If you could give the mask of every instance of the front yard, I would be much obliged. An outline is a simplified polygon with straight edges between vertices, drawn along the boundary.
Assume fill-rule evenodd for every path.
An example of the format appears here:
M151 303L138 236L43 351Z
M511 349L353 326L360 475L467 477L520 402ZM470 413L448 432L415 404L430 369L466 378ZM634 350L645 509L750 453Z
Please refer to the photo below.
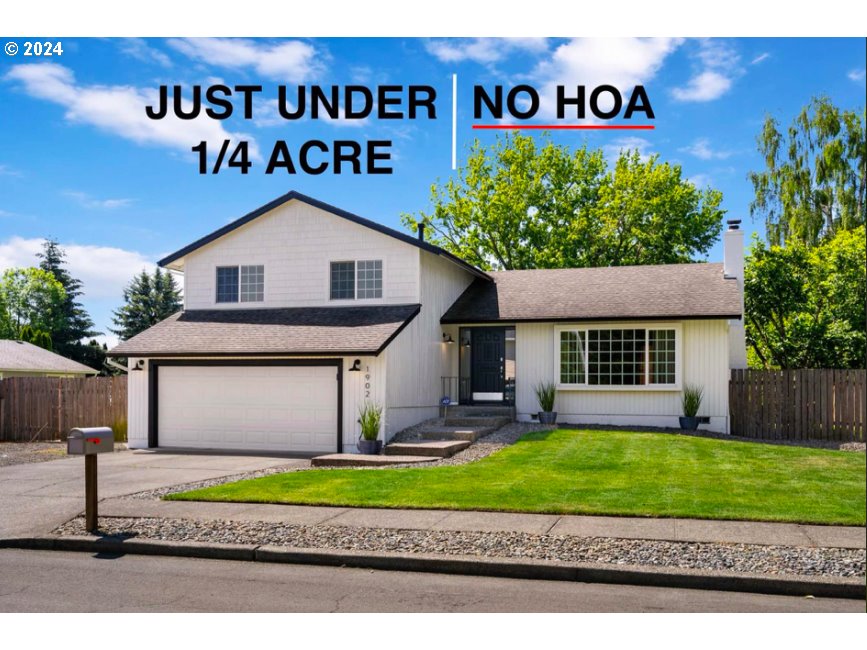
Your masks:
M422 508L550 513L734 519L853 525L865 525L865 454L654 433L561 429L554 431L529 434L510 447L477 462L462 465L425 468L370 470L319 470L290 472L171 495L168 499L398 508Z

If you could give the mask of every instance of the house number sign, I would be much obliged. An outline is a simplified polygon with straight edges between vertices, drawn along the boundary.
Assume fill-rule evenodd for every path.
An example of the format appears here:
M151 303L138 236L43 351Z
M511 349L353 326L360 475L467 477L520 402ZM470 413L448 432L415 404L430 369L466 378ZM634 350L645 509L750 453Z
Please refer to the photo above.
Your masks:
M371 374L369 365L365 367L364 381L365 379L364 388L364 395L365 399L369 399L371 396Z

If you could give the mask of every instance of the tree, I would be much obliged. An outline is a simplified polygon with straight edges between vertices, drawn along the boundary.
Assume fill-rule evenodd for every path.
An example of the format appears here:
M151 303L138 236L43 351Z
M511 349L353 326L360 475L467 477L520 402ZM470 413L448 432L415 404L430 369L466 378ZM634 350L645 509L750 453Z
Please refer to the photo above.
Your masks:
M51 335L60 328L63 321L62 312L66 295L62 285L50 273L38 268L12 268L5 271L0 282L0 304L5 305L6 317L12 337L19 339L23 326L28 326L32 329L46 332Z
M790 240L788 246L767 245L757 239L753 243L745 268L745 323L751 366L770 368L863 368L867 351L867 323L865 319L865 303L867 299L865 228L861 226L853 230L844 231L812 248L802 242Z
M171 274L167 271L163 272L158 267L153 275L144 270L127 285L123 294L125 304L114 312L113 321L117 328L110 330L124 340L130 338L170 316L181 309L182 305L179 291Z
M773 245L780 246L794 240L808 246L815 246L824 239L833 237L838 231L864 225L867 206L867 142L865 138L865 109L846 111L834 106L827 97L821 96L813 99L794 120L785 133L781 133L779 121L768 115L756 142L766 165L765 171L749 173L755 192L755 199L751 205L751 214L764 216L768 240Z
M85 363L92 358L81 340L101 333L93 330L94 324L87 312L77 299L83 294L81 281L71 276L66 267L65 252L54 239L46 239L43 243L43 250L38 255L41 269L52 274L65 290L66 296L62 306L62 318L56 330L52 332L54 347L58 353L81 363Z
M548 141L540 150L533 137L518 135L500 138L489 149L475 141L465 166L443 186L431 186L432 212L401 216L404 224L412 228L420 221L433 230L431 241L484 269L553 268L689 262L693 257L707 252L722 229L721 193L713 190L701 191L681 176L681 167L660 162L657 155L644 159L636 152L622 152L611 170L601 149L592 150L584 146L574 150Z
M19 340L31 343L50 351L53 349L53 344L51 335L47 332L42 330L34 329L29 325L23 325L19 333Z

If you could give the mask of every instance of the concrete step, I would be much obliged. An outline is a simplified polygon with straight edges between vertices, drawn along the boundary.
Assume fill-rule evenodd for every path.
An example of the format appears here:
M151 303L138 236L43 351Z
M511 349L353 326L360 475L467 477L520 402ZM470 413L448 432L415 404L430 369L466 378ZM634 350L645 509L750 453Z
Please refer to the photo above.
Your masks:
M341 453L337 454L330 454L311 458L311 465L315 467L347 467L370 466L385 466L403 464L421 464L436 461L437 457L414 455L370 455L360 454Z
M464 449L470 446L471 442L466 440L436 440L427 442L414 442L392 443L385 446L384 453L388 456L400 455L413 456L429 456L439 458L447 458Z
M452 427L466 427L470 428L489 427L496 429L512 422L511 417L500 416L492 417L457 417L447 416L444 421L445 426Z
M446 412L447 417L509 417L511 420L514 416L514 407L510 406L491 406L455 405L447 407Z
M426 440L453 440L474 442L480 438L496 430L496 427L457 427L441 426L439 427L432 427L421 432L421 437Z

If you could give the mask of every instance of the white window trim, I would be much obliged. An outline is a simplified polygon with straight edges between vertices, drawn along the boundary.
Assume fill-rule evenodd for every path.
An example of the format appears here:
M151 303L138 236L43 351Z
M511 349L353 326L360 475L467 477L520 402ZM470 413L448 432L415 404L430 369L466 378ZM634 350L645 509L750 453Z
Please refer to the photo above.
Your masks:
M584 324L580 323L554 325L554 364L553 371L557 390L563 391L646 392L678 392L682 389L683 377L682 347L682 325L677 322L626 322ZM584 331L585 343L588 339L587 333L592 330L610 330L613 329L671 329L675 331L675 373L676 381L672 384L649 384L649 363L645 363L645 385L592 385L587 383L579 384L561 382L560 353L560 345L561 331ZM584 375L586 383L589 375L588 371L589 357L585 349L584 360Z
M327 260L326 288L325 286L327 299L331 303L357 304L362 305L383 303L386 299L386 289L387 263L385 257L368 257L356 258L339 257ZM358 298L358 262L378 261L382 264L382 296L379 298L366 298L362 299ZM343 262L354 262L354 298L331 298L331 267L333 263L340 263Z
M215 264L213 276L214 280L213 297L213 304L218 307L229 305L258 305L266 302L268 293L268 275L265 269L267 265L261 262L242 262L237 264L227 263L223 263ZM263 266L263 299L260 301L241 301L241 266ZM238 269L238 282L237 286L238 292L238 301L217 301L218 284L217 279L217 270L221 268L231 268L233 267Z

